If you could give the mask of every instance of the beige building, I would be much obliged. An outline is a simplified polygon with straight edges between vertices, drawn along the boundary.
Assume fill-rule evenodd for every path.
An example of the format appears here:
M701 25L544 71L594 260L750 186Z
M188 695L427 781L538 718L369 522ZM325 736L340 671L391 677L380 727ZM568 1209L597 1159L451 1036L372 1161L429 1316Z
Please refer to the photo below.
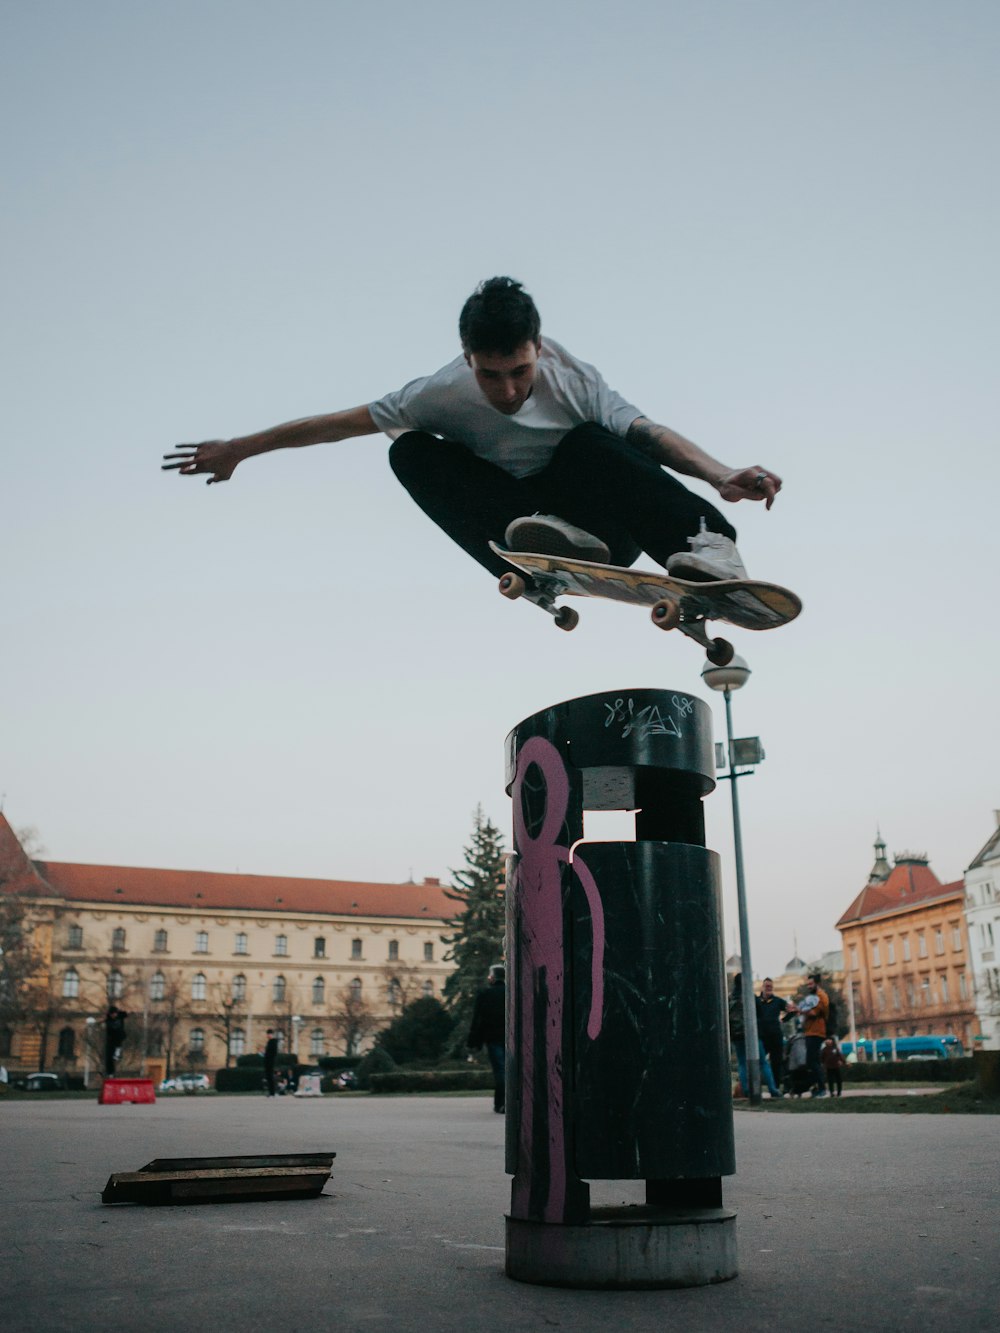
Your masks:
M283 1048L304 1059L361 1051L402 1006L423 994L439 997L453 965L445 960L447 923L459 907L436 878L417 883L386 884L30 861L0 815L0 893L16 893L29 907L32 940L41 964L32 981L32 1002L23 1016L0 1029L0 1059L11 1069L97 1070L103 1041L102 1022L109 1000L128 1011L128 1039L121 1067L136 1070L155 1059L174 1071L217 1068L263 1046L269 1026L283 1034Z

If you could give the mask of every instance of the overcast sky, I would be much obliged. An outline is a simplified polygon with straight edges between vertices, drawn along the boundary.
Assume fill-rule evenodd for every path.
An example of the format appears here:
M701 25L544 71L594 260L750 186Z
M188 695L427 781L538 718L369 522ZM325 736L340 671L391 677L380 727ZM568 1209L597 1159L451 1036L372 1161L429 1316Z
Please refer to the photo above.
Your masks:
M777 505L729 508L750 574L794 586L806 604L801 620L779 633L731 635L754 673L734 702L737 734L762 736L768 759L741 787L754 966L763 973L838 945L834 922L866 881L878 826L892 850L925 850L942 881L957 878L989 834L999 799L995 697L1000 640L997 591L998 93L1000 7L991 0L525 3L203 0L165 4L3 0L0 51L6 202L2 215L4 415L0 792L14 826L36 825L51 859L394 881L459 867L476 805L509 830L502 761L505 732L536 709L592 691L657 686L703 694L700 649L628 607L583 603L580 628L564 635L530 605L502 601L492 580L428 523L390 475L383 436L250 460L225 487L159 472L160 455L176 442L222 437L369 401L455 356L459 307L479 278L505 272L522 279L540 305L544 327L655 419L680 429L732 467L761 462L786 478ZM709 843L723 854L729 951L736 933L728 787L708 799Z

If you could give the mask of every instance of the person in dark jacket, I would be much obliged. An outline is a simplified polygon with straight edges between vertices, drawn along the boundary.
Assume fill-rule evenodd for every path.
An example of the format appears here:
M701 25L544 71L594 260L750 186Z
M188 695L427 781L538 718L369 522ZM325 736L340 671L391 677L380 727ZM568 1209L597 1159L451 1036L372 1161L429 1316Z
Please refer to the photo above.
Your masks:
M107 1011L104 1022L106 1031L105 1048L105 1077L114 1077L117 1064L121 1057L125 1036L125 1020L128 1016L127 1012L112 1003Z
M761 992L756 1001L759 1036L764 1046L775 1082L780 1087L784 1074L784 1038L781 1024L784 1017L795 1013L795 1006L785 999L776 995L773 988L773 981L769 976L763 980Z
M501 965L494 965L489 970L487 986L477 993L470 1030L466 1045L473 1050L478 1050L485 1045L494 1076L494 1113L503 1113L505 1109L505 1015L506 1007L505 968Z
M264 1071L268 1097L276 1096L277 1091L275 1072L275 1067L279 1043L279 1038L273 1029L267 1029L267 1040L264 1050Z

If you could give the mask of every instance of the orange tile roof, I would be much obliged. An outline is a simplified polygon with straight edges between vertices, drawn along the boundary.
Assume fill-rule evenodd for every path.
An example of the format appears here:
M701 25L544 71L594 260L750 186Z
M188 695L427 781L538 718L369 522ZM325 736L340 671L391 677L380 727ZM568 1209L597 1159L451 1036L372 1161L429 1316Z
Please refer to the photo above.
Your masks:
M962 880L943 885L927 864L903 862L896 865L884 882L866 885L837 922L837 927L870 918L894 913L911 907L965 892Z
M326 916L395 917L419 920L450 920L461 906L447 896L447 887L432 879L420 884L393 884L97 865L28 860L8 823L0 814L0 880L7 876L6 891L56 896L79 902L248 912L306 913Z

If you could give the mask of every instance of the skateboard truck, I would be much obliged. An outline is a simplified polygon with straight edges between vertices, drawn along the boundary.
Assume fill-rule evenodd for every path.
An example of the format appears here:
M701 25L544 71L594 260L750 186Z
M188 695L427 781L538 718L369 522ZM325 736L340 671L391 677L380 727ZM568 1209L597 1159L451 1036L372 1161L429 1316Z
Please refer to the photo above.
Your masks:
M579 622L579 613L573 608L566 606L556 607L554 598L562 592L562 586L554 578L547 587L544 582L545 576L537 574L533 576L538 591L528 591L525 579L516 573L509 572L500 577L499 588L502 595L513 601L524 596L552 616L557 627L568 632L576 628Z
M709 635L704 627L706 622L704 615L696 615L690 619L685 617L679 604L668 599L663 599L653 606L650 613L653 623L659 628L665 630L678 629L705 648L708 661L715 666L727 666L735 654L734 646L726 639Z

